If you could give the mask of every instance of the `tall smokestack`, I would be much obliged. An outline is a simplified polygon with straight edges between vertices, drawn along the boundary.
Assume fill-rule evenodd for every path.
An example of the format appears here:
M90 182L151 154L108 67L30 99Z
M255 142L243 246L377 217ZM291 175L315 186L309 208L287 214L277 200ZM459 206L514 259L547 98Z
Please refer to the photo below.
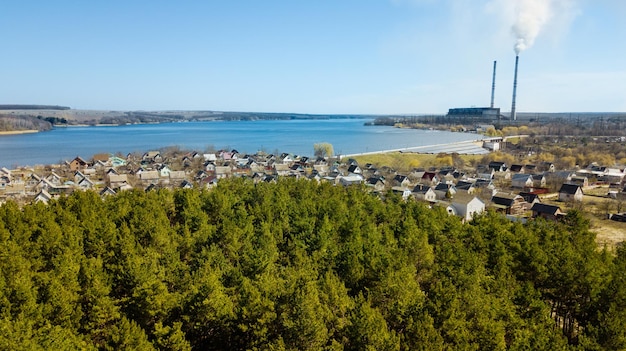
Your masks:
M493 66L492 88L491 95L491 102L490 107L493 108L494 108L495 89L496 71L496 67L497 61L494 61Z
M513 87L512 103L511 112L511 120L516 120L516 99L517 79L518 69L519 55L516 55L515 66L514 80Z

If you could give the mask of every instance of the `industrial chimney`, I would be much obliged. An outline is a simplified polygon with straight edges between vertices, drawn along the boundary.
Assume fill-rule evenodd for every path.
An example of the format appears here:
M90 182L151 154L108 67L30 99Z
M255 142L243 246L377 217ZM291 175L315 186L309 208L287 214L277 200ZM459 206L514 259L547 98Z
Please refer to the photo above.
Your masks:
M492 85L491 98L491 102L490 107L493 108L494 108L495 89L496 71L496 67L497 61L494 61L493 66L493 72Z
M518 69L519 55L516 55L515 64L515 69L513 87L512 103L510 120L516 120L516 99L517 79Z

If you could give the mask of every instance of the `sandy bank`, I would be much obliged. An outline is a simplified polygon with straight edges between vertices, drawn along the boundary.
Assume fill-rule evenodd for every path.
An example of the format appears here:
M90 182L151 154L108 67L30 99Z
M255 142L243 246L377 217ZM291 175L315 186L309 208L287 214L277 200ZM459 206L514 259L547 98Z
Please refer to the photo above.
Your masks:
M23 134L36 133L40 131L36 130L18 130L16 131L0 131L0 136L3 135L10 135Z

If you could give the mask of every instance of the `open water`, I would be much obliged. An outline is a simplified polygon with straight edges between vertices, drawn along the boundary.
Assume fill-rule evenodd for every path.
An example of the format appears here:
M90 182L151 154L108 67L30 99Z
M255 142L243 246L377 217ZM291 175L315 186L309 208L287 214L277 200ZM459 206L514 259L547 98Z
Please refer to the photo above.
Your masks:
M234 149L244 153L254 153L261 150L271 153L282 152L307 156L313 156L313 144L321 142L332 143L336 154L352 154L429 145L434 145L479 139L482 137L475 134L396 128L385 126L365 126L366 119L347 119L307 120L218 121L212 122L195 122L93 127L77 127L57 128L52 131L30 134L0 136L0 167L12 168L17 166L58 163L79 156L89 160L96 153L126 154L132 152L144 152L171 146L202 152L211 149Z

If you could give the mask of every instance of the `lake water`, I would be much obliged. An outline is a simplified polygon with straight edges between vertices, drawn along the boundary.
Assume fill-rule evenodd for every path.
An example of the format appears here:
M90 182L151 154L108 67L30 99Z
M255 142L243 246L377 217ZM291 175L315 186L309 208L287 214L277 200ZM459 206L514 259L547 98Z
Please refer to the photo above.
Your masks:
M0 136L0 167L11 168L20 165L30 165L58 163L79 156L89 160L96 153L120 153L124 155L130 152L143 152L170 146L177 146L183 149L202 151L209 149L234 149L244 153L252 153L262 150L270 153L281 152L309 156L313 156L313 144L321 142L332 143L336 154L351 154L481 139L479 135L473 134L411 129L402 129L385 126L365 126L366 119L347 119L311 120L216 121L96 127L79 127L57 128L52 131L30 134Z

